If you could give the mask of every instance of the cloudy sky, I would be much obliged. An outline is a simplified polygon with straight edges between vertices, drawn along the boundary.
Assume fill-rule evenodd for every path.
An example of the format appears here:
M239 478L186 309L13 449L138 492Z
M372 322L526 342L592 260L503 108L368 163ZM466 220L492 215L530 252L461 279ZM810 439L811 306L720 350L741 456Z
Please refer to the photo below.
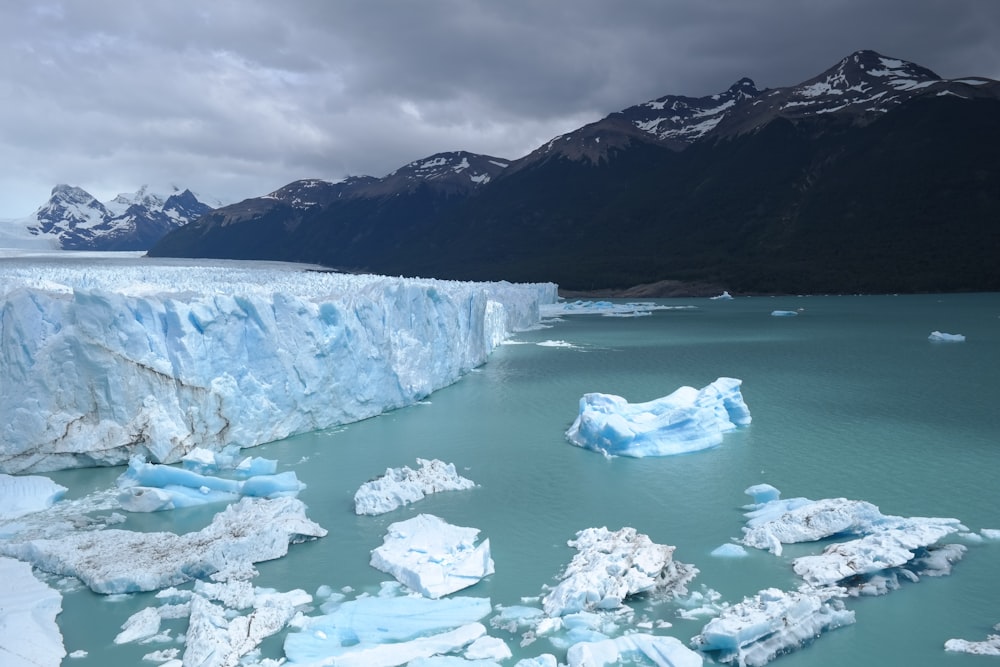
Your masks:
M1000 3L996 0L461 0L35 0L0 0L0 218L25 217L45 202L57 182L81 186L103 201L146 184L162 188L172 183L226 203L261 195L300 178L340 179L348 175L384 175L409 162L441 151L465 150L513 159L524 155L551 138L623 108L667 94L700 96L720 92L745 75L761 88L794 85L825 70L855 50L868 49L918 63L946 78L977 75L1000 79Z

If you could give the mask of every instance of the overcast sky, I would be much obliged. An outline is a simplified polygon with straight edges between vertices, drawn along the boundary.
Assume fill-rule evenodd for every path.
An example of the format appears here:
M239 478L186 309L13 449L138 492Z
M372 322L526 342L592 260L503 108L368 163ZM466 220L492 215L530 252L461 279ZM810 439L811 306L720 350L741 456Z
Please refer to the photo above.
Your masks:
M80 186L103 201L147 183L160 188L172 183L226 203L264 194L299 178L339 179L349 175L383 176L406 163L442 151L465 150L511 159L521 157L551 138L629 106L668 94L699 96L720 92L745 75L762 88L794 85L825 70L855 50L868 49L923 65L945 78L980 76L1000 79L1000 0L282 0L0 0L0 218L25 217L45 202L57 182Z

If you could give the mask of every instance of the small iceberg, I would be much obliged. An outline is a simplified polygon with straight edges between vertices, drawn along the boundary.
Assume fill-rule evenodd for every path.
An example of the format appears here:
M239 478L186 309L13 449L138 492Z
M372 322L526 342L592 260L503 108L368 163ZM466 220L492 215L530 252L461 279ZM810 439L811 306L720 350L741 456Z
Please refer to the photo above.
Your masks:
M966 653L976 655L983 655L1000 656L1000 634L989 634L985 640L981 641L973 641L962 639L953 638L946 641L944 647L946 651ZM1000 624L996 624L993 629L1000 632Z
M722 377L701 389L684 386L667 396L644 403L629 403L622 397L609 394L587 393L580 399L578 416L565 435L573 445L607 454L635 457L676 455L721 445L724 434L751 422L749 410L743 399L740 388L742 380Z
M967 339L963 334L954 334L937 331L933 331L928 337L928 340L932 342L963 342Z
M0 472L0 521L15 519L25 515L46 509L65 496L67 488L56 483L47 477L31 475L15 476Z
M798 315L798 311L786 310L774 310L771 312L771 316L776 317L794 317Z
M723 291L722 293L716 296L710 297L711 300L732 300L733 298L728 291Z
M775 588L767 588L739 603L723 609L719 617L711 620L691 641L692 647L709 655L717 662L753 667L764 665L780 654L795 650L823 633L855 622L854 612L845 609L835 590L800 592L784 592Z
M656 544L647 536L628 526L615 532L604 527L583 529L568 545L576 548L578 552L566 568L558 585L545 596L542 602L545 613L552 618L585 611L618 609L627 597L641 593L656 591L682 595L686 593L685 585L698 574L697 568L673 560L674 546Z
M476 486L474 482L459 475L453 463L418 458L417 462L420 467L415 470L407 466L386 469L385 474L361 485L354 496L355 512L359 515L380 515L394 510L399 507L419 500L430 494L445 491L470 489Z
M491 557L488 538L476 546L475 541L480 531L474 528L454 526L433 515L421 514L408 520L390 524L382 546L372 551L370 564L377 569L392 575L402 584L428 598L436 599L478 583L484 577L494 573L494 563Z
M704 658L698 653L688 648L678 639L668 636L658 636L642 633L634 633L611 639L579 642L571 646L567 652L567 662L569 667L587 667L601 665L631 664L643 660L647 660L658 666L669 667L702 667Z

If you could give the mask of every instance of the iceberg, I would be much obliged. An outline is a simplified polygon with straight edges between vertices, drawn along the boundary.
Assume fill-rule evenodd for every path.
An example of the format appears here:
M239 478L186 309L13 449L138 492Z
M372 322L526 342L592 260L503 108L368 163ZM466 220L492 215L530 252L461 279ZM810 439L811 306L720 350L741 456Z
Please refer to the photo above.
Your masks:
M702 667L704 658L698 653L688 648L677 638L666 636L657 636L641 633L633 633L616 638L589 642L579 642L571 646L567 652L567 662L569 667L586 667L621 664L636 658L643 658L658 667Z
M198 473L188 469L161 464L148 463L140 456L134 456L130 462L127 470L116 481L121 490L117 499L124 510L135 512L149 512L201 505L212 502L232 502L244 496L267 498L274 498L297 495L305 486L292 470L277 474L263 474L252 476L244 480L235 480Z
M957 334L945 333L938 331L934 331L928 336L928 340L932 342L963 342L967 339L963 334Z
M384 593L377 596L361 597L337 604L336 608L321 616L301 618L297 623L298 632L289 632L285 639L284 648L288 665L356 665L368 667L405 664L410 661L460 650L486 635L486 628L478 622L491 612L490 598L459 597L431 599L415 595L399 596Z
M210 524L202 530L181 535L168 532L143 533L117 529L76 532L58 538L0 542L0 553L29 562L45 572L78 578L96 593L113 594L156 590L198 578L251 578L255 573L253 563L278 558L286 554L289 544L325 536L326 531L305 516L305 505L296 498L283 497L271 500L246 497L216 515Z
M475 541L479 533L479 529L455 526L433 515L421 514L407 520L394 523L389 526L382 546L372 551L370 564L377 569L392 575L402 584L428 598L438 598L473 585L495 571L488 539L476 546Z
M981 641L973 641L962 639L953 638L946 641L944 647L946 651L967 653L977 655L983 655L1000 656L1000 634L989 634L985 640ZM1000 632L1000 624L996 624L993 629Z
M771 312L771 316L778 317L794 317L798 315L798 311L784 310L775 310Z
M837 590L786 592L772 587L723 610L720 616L708 622L699 634L691 639L692 647L711 656L716 662L737 664L741 667L755 667L766 664L778 655L797 649L825 632L854 623L854 612L844 609Z
M445 463L439 460L429 460L417 458L417 462L420 467L415 471L407 466L386 469L385 475L362 484L354 496L355 512L359 515L376 515L389 512L401 506L417 501L430 494L442 491L471 489L476 483L459 475L453 463Z
M0 521L6 521L45 509L51 506L65 495L67 488L56 483L47 477L28 475L15 476L0 473Z
M137 453L156 463L175 463L197 446L216 451L234 444L245 448L297 434L355 421L415 403L481 364L512 333L538 323L540 305L556 301L555 284L476 283L337 274L286 267L185 265L139 261L95 263L49 260L0 266L0 472L25 473L98 465L124 465Z
M6 667L59 667L66 655L62 636L55 619L62 609L62 595L36 578L29 564L10 558L0 557L0 661Z
M542 600L544 612L552 618L584 611L617 609L628 596L654 591L682 595L686 592L685 585L699 572L695 567L672 560L675 547L655 543L646 535L629 526L614 532L604 527L586 529L577 533L576 538L567 543L578 551L564 571L561 580Z
M685 386L664 397L643 403L630 404L621 396L589 392L580 399L578 416L566 433L566 437L572 444L606 454L636 457L673 455L701 450L721 444L724 434L751 422L749 410L743 399L740 388L742 381L734 378L721 377L700 390Z
M732 300L733 298L731 294L727 291L723 291L722 293L716 296L710 297L711 300Z

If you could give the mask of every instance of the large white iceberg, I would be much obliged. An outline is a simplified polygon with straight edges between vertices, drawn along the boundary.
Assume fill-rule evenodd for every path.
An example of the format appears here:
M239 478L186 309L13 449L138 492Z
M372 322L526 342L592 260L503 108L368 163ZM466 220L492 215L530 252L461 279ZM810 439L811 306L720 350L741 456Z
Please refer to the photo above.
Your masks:
M475 486L474 482L459 475L453 463L417 458L418 467L417 471L406 466L387 469L384 475L361 485L354 496L355 512L359 515L376 515L386 513L406 504L418 501L427 495L442 491L471 489Z
M538 323L540 303L556 301L556 287L551 284L470 283L351 275L299 270L157 264L135 260L131 263L0 263L0 472L35 472L80 466L125 464L135 453L159 463L176 462L196 445L217 451L232 443L246 447L369 417L393 408L411 405L485 362L490 352L512 332Z
M156 590L198 578L249 578L255 573L253 563L278 558L286 554L289 544L324 536L326 531L306 517L304 504L296 498L284 497L271 500L245 498L216 515L208 526L199 531L179 535L168 532L143 533L117 529L76 532L58 538L0 542L0 552L31 563L43 571L78 578L96 593L109 594Z
M548 616L556 617L586 610L606 610L618 608L628 596L655 591L684 594L686 585L698 572L697 568L672 560L675 547L655 543L647 536L629 526L613 532L603 527L586 529L577 533L576 539L567 543L578 550L563 574L560 582L543 598L543 609Z
M389 525L383 545L372 551L370 565L393 576L408 588L430 598L438 598L473 585L494 572L494 564L490 554L489 540L485 539L479 544L474 544L480 531L475 528L454 526L433 515L421 514L410 519Z
M767 663L779 654L795 650L825 632L853 623L855 619L853 611L846 610L837 596L839 592L832 589L820 591L785 592L770 587L723 610L719 617L711 620L691 641L692 647L708 654L717 662L737 664L741 667L756 667Z
M33 576L31 565L14 559L0 557L0 662L6 667L58 667L66 655L61 634L56 623L56 617L61 612L62 596L56 591Z
M607 454L636 457L673 455L701 450L721 444L724 434L751 422L750 412L741 394L739 379L721 377L700 390L685 385L664 397L643 403L629 403L621 396L589 392L580 399L578 416L566 434L569 441L578 446Z

